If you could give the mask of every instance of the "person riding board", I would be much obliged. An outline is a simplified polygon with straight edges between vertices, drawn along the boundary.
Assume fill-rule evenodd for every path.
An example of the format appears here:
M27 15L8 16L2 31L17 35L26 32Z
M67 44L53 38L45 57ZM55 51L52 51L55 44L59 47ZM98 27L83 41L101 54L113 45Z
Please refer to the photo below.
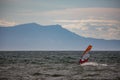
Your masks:
M92 45L89 45L82 55L80 61L79 59L79 64L84 64L82 63L88 62L88 61L90 54L88 52L92 49Z

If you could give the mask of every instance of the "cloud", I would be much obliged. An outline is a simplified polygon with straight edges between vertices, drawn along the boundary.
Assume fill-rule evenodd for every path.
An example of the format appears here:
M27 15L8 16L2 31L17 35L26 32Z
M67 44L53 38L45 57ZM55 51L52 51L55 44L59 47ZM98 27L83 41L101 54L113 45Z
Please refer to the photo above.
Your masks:
M119 17L120 12L120 8L70 8L72 9L68 9L56 10L44 12L44 15L53 17L59 19L68 19L66 20L71 19L80 19L80 18L84 19L90 17L103 17L101 18L107 17L109 20L109 16L111 19L111 17L117 19L119 19L120 21L120 15Z
M104 20L94 19L88 19L84 20L55 20L58 22L68 23L64 25L63 23L63 27L71 31L76 33L76 34L86 37L88 37L102 39L106 39L108 40L113 39L120 40L120 35L119 37L120 33L120 22L117 20L106 20L102 19Z
M11 22L3 20L0 20L0 26L4 27L13 26L17 24L15 22Z
M36 16L37 17L42 16L46 18L46 17L50 18L54 20L56 19L57 20L61 20L61 19L65 20L72 19L77 19L75 20L79 19L78 20L82 18L83 19L85 19L89 17L100 17L98 18L103 17L101 18L107 17L108 19L112 17L113 18L120 20L120 14L119 16L120 12L120 8L68 8L66 9L53 10L43 11L34 11L34 12L31 10L18 13L17 14L17 15L26 16L30 16L28 17L32 16Z
M119 20L115 20L101 19L95 19L97 18L93 19L88 18L88 19L74 20L54 20L54 22L63 23L69 23L80 24L84 25L84 24L88 23L93 26L100 26L98 25L102 26L100 25L105 26L107 25L107 26L120 25L120 21Z
M63 23L67 23L65 22L70 23L92 23L92 25L96 25L96 23L101 23L106 25L119 24L120 24L120 21L116 20L105 20L101 19L103 20L97 19L89 19L91 18L84 20L53 20L56 22Z
M52 14L57 18L54 18L53 22L59 23L60 24L65 28L73 32L74 32L79 35L86 37L96 38L103 39L108 39L106 40L113 39L120 40L120 14L119 16L120 12L120 8L75 8L71 9L66 9L57 11L49 12L50 13L47 13L52 15ZM58 16L60 17L57 17Z

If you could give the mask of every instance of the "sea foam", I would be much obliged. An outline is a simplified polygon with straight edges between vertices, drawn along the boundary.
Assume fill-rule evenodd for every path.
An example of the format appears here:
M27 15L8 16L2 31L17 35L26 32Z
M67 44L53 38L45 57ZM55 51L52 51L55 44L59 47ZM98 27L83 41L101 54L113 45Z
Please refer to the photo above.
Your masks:
M86 65L91 66L109 66L106 64L102 64L95 62L87 62L80 65L83 66L88 66Z

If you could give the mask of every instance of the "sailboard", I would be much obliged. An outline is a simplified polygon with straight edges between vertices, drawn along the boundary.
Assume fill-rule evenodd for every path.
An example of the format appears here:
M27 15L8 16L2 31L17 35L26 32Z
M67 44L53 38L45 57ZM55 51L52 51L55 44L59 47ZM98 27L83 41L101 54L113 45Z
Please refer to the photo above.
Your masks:
M81 59L79 61L80 64L82 64L86 62L88 62L88 60L90 56L90 54L89 53L92 48L92 45L89 45L83 53Z

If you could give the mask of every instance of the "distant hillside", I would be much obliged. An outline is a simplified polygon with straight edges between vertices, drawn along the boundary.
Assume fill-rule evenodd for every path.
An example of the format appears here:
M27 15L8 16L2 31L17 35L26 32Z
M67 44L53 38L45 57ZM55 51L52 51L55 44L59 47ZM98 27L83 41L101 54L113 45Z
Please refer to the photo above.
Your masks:
M93 45L93 50L120 50L120 40L105 40L101 39L87 38L80 36L63 28L59 25L53 25L45 26L39 25L35 23L31 23L27 24L24 24L18 25L11 27L0 27L0 50L84 50L89 44Z

